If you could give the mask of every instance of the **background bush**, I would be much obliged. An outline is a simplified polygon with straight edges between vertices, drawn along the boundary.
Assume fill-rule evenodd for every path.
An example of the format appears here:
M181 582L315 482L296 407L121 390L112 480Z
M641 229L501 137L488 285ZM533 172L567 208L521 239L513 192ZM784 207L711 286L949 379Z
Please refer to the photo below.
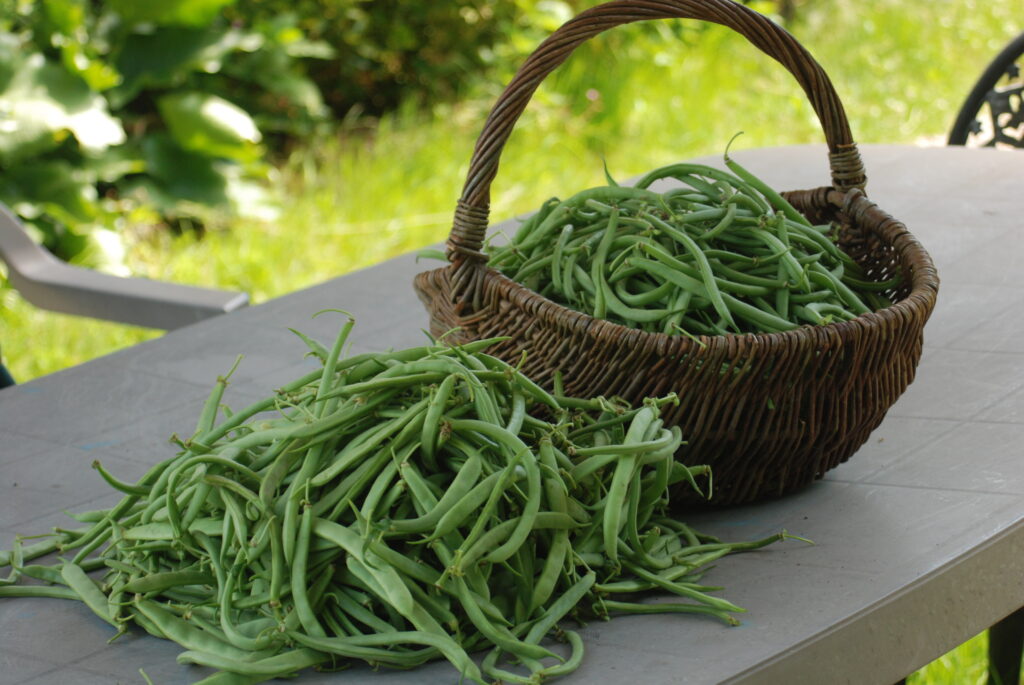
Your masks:
M329 136L338 120L351 124L405 105L422 108L482 91L490 97L525 53L547 34L593 0L455 0L414 4L397 0L109 0L15 0L0 7L0 200L15 209L37 240L63 259L125 274L123 232L125 224L200 228L232 213L270 220L275 214L274 198L267 193L277 178L269 162L316 137ZM637 32L696 34L700 29L659 21L615 33L605 49L628 50ZM612 107L601 110L609 121L620 120Z
M304 60L334 56L328 45L305 39L293 16L260 17L246 22L228 19L227 10L234 0L162 0L158 2L67 0L18 1L0 9L0 200L13 207L40 242L65 259L123 271L122 248L115 230L127 222L196 222L216 211L243 211L266 217L270 210L257 179L266 177L265 146L277 136L306 136L329 115L317 87L305 74Z
M297 27L308 37L331 46L336 58L307 65L310 75L336 118L358 114L378 115L395 108L400 102L413 100L422 104L465 94L469 76L479 74L481 68L493 60L493 46L508 35L522 4L505 0L447 0L443 2L405 2L398 0L241 0L228 10L228 15L239 21L266 21L276 17L293 16Z

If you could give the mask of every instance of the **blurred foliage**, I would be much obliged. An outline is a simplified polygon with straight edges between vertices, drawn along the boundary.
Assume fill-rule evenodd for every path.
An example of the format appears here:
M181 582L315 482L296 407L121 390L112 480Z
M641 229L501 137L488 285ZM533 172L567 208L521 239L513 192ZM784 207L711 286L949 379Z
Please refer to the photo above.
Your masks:
M476 92L482 84L510 78L512 69L546 36L581 10L596 4L599 0L455 0L413 3L396 0L241 0L231 10L238 17L268 17L293 13L303 34L332 46L338 58L308 65L309 72L338 118L357 114L379 115L411 100L421 105L453 100ZM646 22L627 31L613 32L612 49L627 46L636 33L700 33L702 25L659 22ZM773 10L776 0L759 3ZM777 0L789 4L795 0Z
M35 238L64 259L124 273L118 234L128 224L199 226L232 213L271 219L275 211L267 180L277 178L267 153L284 152L331 131L331 124L389 112L402 104L424 107L468 96L489 100L526 54L559 25L597 0L456 0L414 4L397 0L62 0L5 0L0 7L0 198L20 215ZM641 34L669 34L688 41L705 27L675 22L644 22L580 49L584 53L625 53ZM607 98L599 114L613 122L622 118ZM775 0L757 3L771 10Z
M328 115L317 86L309 79L299 58L329 58L333 53L327 45L306 39L291 16L262 17L249 22L229 19L225 12L236 0L107 0L14 0L0 8L0 199L19 214L36 239L61 257L119 273L122 248L112 231L125 223L198 222L221 211L267 217L272 210L259 181L267 176L264 141L275 136L308 136Z
M452 98L463 93L466 85L484 66L493 60L493 46L508 38L512 25L523 6L539 4L536 0L454 0L410 3L399 0L239 0L227 13L238 21L268 21L276 17L294 17L295 26L306 36L330 46L337 58L307 65L311 77L319 87L334 114L339 117L355 114L380 114L411 98L423 103Z

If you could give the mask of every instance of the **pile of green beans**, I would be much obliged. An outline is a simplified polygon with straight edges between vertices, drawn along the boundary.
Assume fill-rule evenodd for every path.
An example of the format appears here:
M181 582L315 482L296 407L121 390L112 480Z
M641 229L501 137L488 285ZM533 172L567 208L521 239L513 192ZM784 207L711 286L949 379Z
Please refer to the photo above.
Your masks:
M37 596L79 600L121 634L130 623L184 647L178 661L219 669L202 683L254 683L312 668L335 669L358 659L380 667L408 668L445 657L465 679L533 683L571 672L582 662L583 642L565 621L627 613L684 612L712 615L732 625L740 608L710 593L700 579L703 567L731 552L758 548L786 535L745 543L726 543L695 532L667 514L669 486L707 475L707 466L686 467L672 459L681 439L678 428L665 428L657 415L668 398L631 408L602 399L580 400L550 394L486 351L490 340L453 348L439 345L341 358L352 323L349 319L331 349L302 336L323 367L282 387L270 397L234 414L221 408L227 377L219 379L201 413L197 429L175 457L157 464L136 483L121 482L95 462L99 475L125 496L112 508L73 515L85 527L59 529L31 544L19 537L0 560L12 572L0 585L0 597ZM679 601L646 603L633 596L651 591L674 594ZM54 552L58 558L47 565L28 562ZM488 650L481 666L468 654Z
M769 333L844 320L892 305L884 294L898 285L898 278L878 283L865 274L861 266L836 245L829 226L814 226L779 194L726 155L727 171L692 163L670 165L648 173L632 187L612 185L585 190L565 200L551 199L523 224L505 246L489 247L489 265L534 291L564 306L633 328L670 335L723 335L729 333ZM653 182L673 178L676 187L661 193L649 189Z

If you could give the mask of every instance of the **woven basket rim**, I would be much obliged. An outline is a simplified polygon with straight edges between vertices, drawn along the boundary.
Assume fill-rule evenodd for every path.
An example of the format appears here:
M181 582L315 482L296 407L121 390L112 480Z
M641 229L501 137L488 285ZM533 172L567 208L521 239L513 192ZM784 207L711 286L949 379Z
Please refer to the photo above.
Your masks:
M605 340L616 339L618 345L652 344L658 346L663 354L709 354L740 346L749 348L772 347L790 340L804 342L838 338L843 339L882 327L887 319L908 317L921 310L928 312L933 308L938 288L937 272L929 253L905 226L899 235L910 237L902 247L889 240L885 243L903 257L918 262L919 268L914 269L911 280L911 289L905 297L883 309L859 315L853 319L823 324L803 324L789 331L754 333L728 333L724 335L670 335L645 331L595 317L558 303L528 288L488 265L478 266L484 279L499 282L506 290L506 299L531 310L541 319L560 323L563 328L583 328L588 335ZM855 189L845 194L829 188L833 206L846 204L834 201L837 193L845 198L853 193L852 203L864 203L874 206L860 190ZM469 314L466 318L467 322L489 313L482 311ZM421 274L451 271L451 264Z

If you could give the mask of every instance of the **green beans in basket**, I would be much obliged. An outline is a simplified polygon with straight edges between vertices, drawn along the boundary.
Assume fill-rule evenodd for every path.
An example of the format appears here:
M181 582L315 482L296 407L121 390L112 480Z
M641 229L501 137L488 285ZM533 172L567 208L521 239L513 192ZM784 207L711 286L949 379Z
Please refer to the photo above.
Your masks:
M624 613L685 612L711 615L733 625L740 608L710 593L700 580L703 566L730 552L761 547L785 534L752 543L725 543L697 533L666 515L668 486L707 474L706 466L685 467L672 459L682 437L658 418L666 397L634 409L601 399L582 400L551 396L510 366L486 354L490 340L455 348L436 346L340 358L351 320L330 349L302 336L324 367L281 388L265 400L218 420L227 378L220 378L202 412L197 429L176 457L157 464L135 484L123 483L95 464L101 475L125 496L115 507L76 516L85 526L24 546L20 538L0 559L12 572L0 586L0 596L43 596L78 600L121 632L132 622L185 648L178 660L221 670L205 682L257 682L310 668L339 668L354 660L405 669L442 657L474 683L490 678L533 683L575 670L583 658L583 642L566 620ZM650 591L677 595L675 602L647 604L630 597ZM28 562L55 551L60 557L47 566ZM468 655L486 649L482 667Z
M573 309L634 328L674 335L780 332L806 324L827 324L891 305L882 293L898 285L896 281L874 282L832 240L829 226L814 226L779 194L726 156L729 172L698 164L675 164L652 171L631 187L613 185L585 190L563 201L552 199L521 226L507 245L489 248L491 266L553 301ZM660 194L649 188L661 179L673 179L677 186Z

